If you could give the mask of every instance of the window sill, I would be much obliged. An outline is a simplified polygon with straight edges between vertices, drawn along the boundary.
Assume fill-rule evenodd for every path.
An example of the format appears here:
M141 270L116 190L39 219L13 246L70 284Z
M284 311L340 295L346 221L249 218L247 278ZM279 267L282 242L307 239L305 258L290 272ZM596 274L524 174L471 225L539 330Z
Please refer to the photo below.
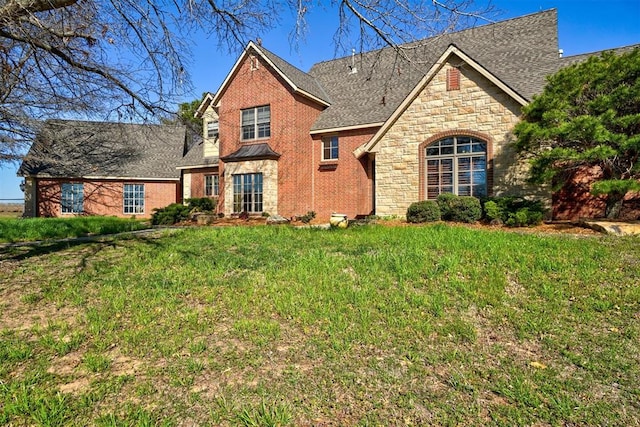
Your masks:
M324 160L320 162L319 167L320 170L333 170L337 168L338 164L338 160Z

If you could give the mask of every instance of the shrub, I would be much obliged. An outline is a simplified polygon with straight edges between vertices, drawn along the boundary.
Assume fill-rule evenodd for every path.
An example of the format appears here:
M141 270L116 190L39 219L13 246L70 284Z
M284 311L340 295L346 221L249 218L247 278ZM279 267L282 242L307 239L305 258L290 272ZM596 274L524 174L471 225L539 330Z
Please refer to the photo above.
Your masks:
M438 196L436 200L440 208L442 220L472 223L478 221L482 216L482 207L479 200L477 198L470 196L458 196L452 193L443 193Z
M502 197L487 199L484 203L484 218L489 221L499 219L506 225L512 227L520 227L541 224L544 214L544 209L540 201L533 201L518 197Z
M451 222L452 221L471 223L475 222L481 219L482 215L482 208L479 199L472 196L460 196L451 200L449 207L450 211L449 214Z
M458 196L452 193L443 193L437 196L436 202L439 206L441 214L441 218L444 220L451 220L451 211L454 200L458 199Z
M206 197L201 198L191 198L186 200L188 207L190 211L207 212L214 211L216 207L216 204L214 199Z
M406 217L408 222L415 223L419 223L439 221L441 217L441 212L438 203L434 201L419 201L411 204L407 210Z
M316 215L315 211L308 211L306 214L299 217L300 221L301 221L306 224L310 223L316 216Z
M490 200L485 202L484 207L484 218L489 221L498 220L502 221L502 211L498 204L494 200Z
M154 209L154 213L152 215L151 221L153 225L171 225L185 220L188 218L190 211L189 207L179 203L174 203L162 208L158 208Z

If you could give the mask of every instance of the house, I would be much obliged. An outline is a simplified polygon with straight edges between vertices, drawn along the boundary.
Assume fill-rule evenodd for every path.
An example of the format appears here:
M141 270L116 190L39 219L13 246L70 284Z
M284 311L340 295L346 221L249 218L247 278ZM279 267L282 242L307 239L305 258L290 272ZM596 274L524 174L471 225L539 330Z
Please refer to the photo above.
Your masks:
M543 89L546 77L569 64L586 59L588 55L564 58L559 54L556 9L426 39L394 49L387 48L318 63L305 73L260 45L250 41L216 92L206 95L195 115L203 119L202 140L183 145L182 157L175 159L175 178L181 183L173 202L192 197L217 197L218 210L228 216L245 212L252 215L277 214L291 218L314 210L319 218L327 218L335 211L353 218L371 215L404 215L412 201L435 198L441 193L450 192L461 195L486 196L520 195L551 200L551 190L526 184L527 161L518 157L512 147L514 125L518 122L522 107ZM594 198L576 204L569 199L562 211L578 217ZM86 171L75 169L76 176L90 178ZM42 200L40 186L36 198Z
M20 167L18 174L25 177L25 216L106 215L145 218L151 217L154 208L161 208L182 199L181 173L176 169L176 164L181 161L187 148L187 135L185 126L163 125L146 125L65 120L52 120L45 123Z

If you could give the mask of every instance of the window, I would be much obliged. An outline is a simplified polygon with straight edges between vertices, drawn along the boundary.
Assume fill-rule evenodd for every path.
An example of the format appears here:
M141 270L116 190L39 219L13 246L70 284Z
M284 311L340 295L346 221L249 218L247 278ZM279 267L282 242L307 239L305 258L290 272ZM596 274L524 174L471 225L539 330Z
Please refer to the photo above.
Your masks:
M211 122L207 122L207 138L214 138L218 136L219 130L219 122L217 121L209 121Z
M241 112L242 140L251 140L270 137L270 106L262 106L249 109L243 110Z
M323 140L322 160L338 160L338 136L333 136Z
M233 175L234 204L233 209L234 213L248 212L249 213L260 213L263 209L263 177L261 173L255 173L251 174L247 174Z
M61 186L61 212L64 213L78 214L83 212L83 183L63 183Z
M425 148L426 162L426 168L425 192L428 199L435 199L440 193L452 193L462 196L469 196L482 197L487 195L487 143L479 139L465 136L459 136L441 139Z
M145 197L144 190L144 184L124 184L123 200L124 210L124 214L139 214L144 213L144 201Z
M205 196L219 196L219 175L205 175L204 180L205 178Z

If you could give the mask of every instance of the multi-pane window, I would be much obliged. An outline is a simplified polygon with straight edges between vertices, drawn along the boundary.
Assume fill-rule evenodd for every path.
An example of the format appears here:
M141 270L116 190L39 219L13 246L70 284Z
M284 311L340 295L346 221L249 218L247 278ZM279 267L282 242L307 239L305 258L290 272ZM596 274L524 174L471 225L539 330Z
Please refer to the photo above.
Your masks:
M145 200L144 184L124 184L123 198L124 212L126 214L140 214L144 213L144 198Z
M243 212L252 213L260 213L263 209L263 177L261 173L255 173L251 174L243 174L233 175L233 180L234 202L233 209L234 213L239 213Z
M263 106L242 110L241 112L242 140L251 140L271 137L270 136L270 106Z
M204 180L205 178L205 196L219 196L219 175L205 175Z
M78 214L83 212L83 201L84 197L83 192L83 183L63 183L61 186L61 213L67 213Z
M425 148L426 168L425 192L428 199L435 199L440 193L452 193L462 196L469 196L482 197L487 195L487 146L486 142L476 138L465 136L459 136L441 139Z
M209 138L213 138L218 136L219 130L219 122L217 121L210 121L208 122L207 123L207 137Z
M338 141L338 136L333 136L322 140L323 141L322 160L338 160L338 151L339 153L338 146L339 146Z

